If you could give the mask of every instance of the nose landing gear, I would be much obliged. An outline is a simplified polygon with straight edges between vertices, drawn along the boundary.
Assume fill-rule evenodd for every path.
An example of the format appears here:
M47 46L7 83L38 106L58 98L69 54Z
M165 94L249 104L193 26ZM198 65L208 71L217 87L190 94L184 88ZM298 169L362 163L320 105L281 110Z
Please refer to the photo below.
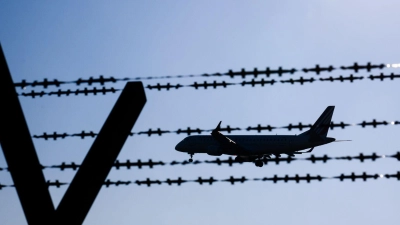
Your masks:
M189 153L190 157L189 162L193 162L193 158L192 160L194 153Z

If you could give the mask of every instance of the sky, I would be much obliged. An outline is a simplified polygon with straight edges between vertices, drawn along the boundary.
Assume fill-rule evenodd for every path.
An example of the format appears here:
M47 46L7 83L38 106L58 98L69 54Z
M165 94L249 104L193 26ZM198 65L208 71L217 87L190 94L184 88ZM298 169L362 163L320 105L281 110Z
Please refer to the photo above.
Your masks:
M4 1L0 10L0 39L14 82L53 79L69 81L101 75L114 78L197 74L233 71L272 68L310 68L316 65L340 67L360 63L387 64L400 63L398 47L400 18L398 14L399 2L394 0L374 1L175 1L121 1L114 3L107 1ZM398 224L399 180L386 178L374 180L340 181L336 179L307 183L250 181L233 185L227 182L219 182L209 185L186 183L180 186L163 184L149 187L135 185L102 188L83 224L259 224L268 222L274 224ZM328 105L335 105L333 121L354 124L364 121L400 121L400 108L398 101L400 80L373 81L364 79L352 82L317 82L301 84L281 84L251 87L233 86L197 90L189 87L168 91L146 90L147 102L132 131L137 132L153 129L173 130L189 127L193 128L212 129L222 120L222 126L245 128L259 124L279 127L294 123L313 123ZM302 161L276 165L272 164L259 168L250 163L232 166L211 164L163 166L152 168L112 169L107 179L114 180L175 179L179 177L189 180L204 178L227 179L231 176L237 177L258 178L289 175L318 175L329 177L352 173L393 174L399 171L399 162L392 158L364 162L332 160L326 163ZM83 131L99 131L118 97L117 94L60 97L46 96L39 98L19 97L31 135L55 132L77 133ZM330 130L327 136L353 141L334 143L315 148L312 153L319 157L325 154L331 157L364 154L390 155L400 151L397 142L400 126L386 125L375 128L355 126ZM169 162L187 160L189 156L173 149L186 135L166 134L161 136L136 135L128 138L117 160L148 160ZM41 165L56 165L65 162L81 163L94 139L71 137L58 140L33 139ZM0 190L0 224L25 224L26 220L14 187ZM399 69L386 68L382 70L360 71L337 70L319 74L298 72L292 75L272 76L277 80L304 77L317 79L332 76L364 76L394 73L399 74ZM240 83L244 79L224 77L210 78L192 78L143 80L144 86L167 83L187 85L196 82L222 81ZM46 180L70 182L76 172L71 170L44 169ZM59 203L68 186L49 188L55 207ZM259 134L294 135L303 132L298 130L276 129L271 132L265 131ZM18 94L33 91L54 91L58 88L28 87L24 90L17 88ZM0 184L13 184L10 173L0 170ZM194 160L214 160L215 156L196 154ZM73 90L86 87L69 84L59 88ZM125 82L119 82L105 87L124 88ZM0 153L0 168L8 167L4 157ZM258 134L243 129L233 134ZM305 158L310 155L302 155L297 158Z

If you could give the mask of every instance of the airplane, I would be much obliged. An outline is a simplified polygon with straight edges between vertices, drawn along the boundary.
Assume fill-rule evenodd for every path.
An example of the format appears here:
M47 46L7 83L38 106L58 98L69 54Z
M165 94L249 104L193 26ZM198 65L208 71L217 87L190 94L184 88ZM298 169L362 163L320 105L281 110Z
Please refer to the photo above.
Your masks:
M318 119L310 129L298 135L223 135L220 131L221 121L211 133L211 135L195 135L186 137L176 145L175 150L188 153L190 156L189 162L193 162L193 155L199 153L205 153L212 156L220 156L223 154L236 156L235 160L241 162L254 162L257 167L263 167L265 158L270 158L272 154L279 158L283 153L293 158L295 154L309 153L316 147L337 141L335 138L327 137L328 132L335 106L328 106ZM310 149L307 151L301 152L301 150Z

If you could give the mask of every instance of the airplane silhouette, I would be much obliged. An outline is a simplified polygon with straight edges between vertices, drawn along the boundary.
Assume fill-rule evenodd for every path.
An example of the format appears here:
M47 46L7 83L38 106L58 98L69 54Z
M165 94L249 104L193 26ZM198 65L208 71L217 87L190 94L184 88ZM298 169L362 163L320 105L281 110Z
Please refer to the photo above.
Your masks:
M189 162L193 161L193 155L196 153L205 153L212 156L219 156L223 154L236 156L235 160L241 162L254 162L257 167L262 167L266 158L270 158L272 154L279 158L282 153L292 157L296 154L308 153L312 151L315 147L327 144L335 141L335 138L327 137L334 109L334 106L328 106L318 119L309 130L298 135L232 135L226 136L220 133L220 129L221 121L218 125L211 133L211 135L198 135L188 136L176 145L175 150L190 154L190 158ZM302 153L301 150L310 149Z

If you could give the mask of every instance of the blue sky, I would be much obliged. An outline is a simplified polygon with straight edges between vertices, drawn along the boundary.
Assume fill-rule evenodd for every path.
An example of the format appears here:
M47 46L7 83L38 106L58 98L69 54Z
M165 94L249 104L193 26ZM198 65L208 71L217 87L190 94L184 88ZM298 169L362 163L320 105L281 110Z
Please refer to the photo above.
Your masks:
M299 68L332 65L336 67L358 63L399 63L398 41L400 37L398 9L400 5L397 1L212 1L121 1L117 4L106 1L79 1L57 2L7 1L0 8L0 38L14 82L48 79L71 80L93 76L137 77L208 73L257 68ZM393 178L354 182L333 180L300 184L290 183L248 182L241 184L216 183L211 186L188 183L180 187L163 185L148 188L134 185L102 189L83 224L188 224L222 223L325 224L361 223L366 224L397 224L399 182ZM198 90L189 88L167 91L146 90L147 102L132 132L158 128L173 130L189 127L214 128L220 120L233 127L247 127L259 124L281 126L291 123L313 123L328 105L336 105L332 121L354 123L373 120L400 121L399 80L372 81L366 79L353 82L317 82L301 85L280 84L256 88L236 86L225 88ZM335 161L314 164L304 161L258 168L251 164L230 167L203 164L195 166L167 166L150 169L112 170L109 175L110 180L132 180L177 178L194 179L212 176L217 179L244 176L251 178L289 174L335 176L345 173L393 173L400 170L396 159L380 159L375 162ZM110 94L103 96L83 96L30 98L19 97L32 135L55 131L73 133L84 130L98 132L119 95ZM363 153L392 154L400 150L397 144L399 126L388 126L373 129L356 126L328 131L330 136L339 139L352 139L352 142L334 143L316 148L313 153L317 155L342 156ZM135 136L128 139L117 159L177 161L188 159L187 155L175 151L174 147L185 135L166 134L160 137ZM67 138L57 141L33 139L42 165L52 165L64 162L81 162L94 139ZM0 191L0 217L3 224L22 224L26 221L14 188L6 188ZM357 73L339 70L319 75L299 72L291 77L323 77L398 73L394 68ZM70 182L75 172L45 169L46 179ZM177 79L144 81L145 85L159 83L190 84L205 78ZM57 206L67 187L49 189ZM264 134L299 134L298 130L278 129ZM0 183L13 184L9 173L2 171L0 175ZM227 78L206 79L212 81L242 82L241 78ZM194 155L197 160L210 160L216 158L208 155ZM41 91L40 87L29 87L18 92ZM0 153L0 167L7 167L4 156ZM121 82L106 87L122 88L125 83ZM76 85L63 85L63 89L77 89ZM234 134L256 134L256 132L239 131Z

